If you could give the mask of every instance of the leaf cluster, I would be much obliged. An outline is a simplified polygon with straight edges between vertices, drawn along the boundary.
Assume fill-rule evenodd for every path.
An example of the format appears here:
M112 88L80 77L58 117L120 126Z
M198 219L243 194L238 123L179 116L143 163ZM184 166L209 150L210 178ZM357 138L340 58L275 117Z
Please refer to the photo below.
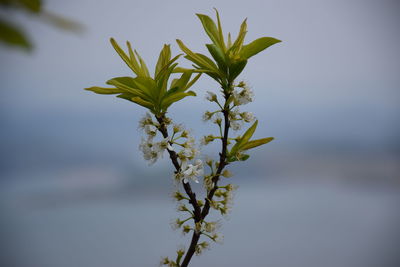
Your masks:
M193 62L193 66L197 72L206 74L220 83L222 88L230 88L230 86L238 75L242 72L248 61L248 59L269 47L282 41L271 37L261 37L247 44L244 44L244 40L247 32L247 18L243 21L240 27L239 33L236 39L233 42L229 32L226 42L225 40L218 11L216 10L217 23L214 22L209 16L201 14L196 14L200 20L206 33L212 42L211 44L205 44L212 58L212 59L203 54L191 51L182 41L178 39L177 42L181 49L186 55L184 57Z
M171 52L170 45L164 45L160 53L154 72L154 76L151 76L145 63L137 51L132 49L131 44L127 41L128 55L124 51L113 38L110 38L111 44L122 59L132 71L136 77L117 77L109 80L105 83L114 87L92 87L84 89L100 94L117 94L118 97L131 101L148 109L157 116L165 113L170 105L188 96L195 96L195 92L187 90L197 81L201 74L197 74L193 79L192 76L194 72L191 70L184 70L179 78L173 79L168 87L168 82L170 77L176 70L178 63L175 62L181 55L171 58Z
M248 159L249 155L243 153L243 152L268 143L272 141L275 138L271 137L253 140L250 140L254 133L257 127L259 121L255 121L253 125L240 137L236 139L236 144L232 146L231 150L229 152L227 157L229 162L240 161L244 161Z

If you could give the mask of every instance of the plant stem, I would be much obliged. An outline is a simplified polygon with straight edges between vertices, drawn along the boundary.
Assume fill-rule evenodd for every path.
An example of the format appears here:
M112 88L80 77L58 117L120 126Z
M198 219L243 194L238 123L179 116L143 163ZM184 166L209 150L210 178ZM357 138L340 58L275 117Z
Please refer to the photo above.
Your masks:
M212 199L216 190L218 189L218 183L220 175L222 172L225 166L228 164L226 160L227 153L227 149L229 133L230 122L229 121L229 106L224 108L223 112L224 118L224 134L222 140L222 150L220 154L220 159L217 171L212 180L214 184L213 188L210 190L205 200L205 204L202 210L201 216L203 219L208 215L210 207L210 202ZM225 101L229 98L230 94L226 94L225 97Z
M201 217L201 209L197 202L196 195L192 190L190 184L188 183L184 183L182 180L182 183L186 193L189 197L189 202L193 207L194 218L195 222L196 222L200 221ZM160 125L159 131L160 131L164 138L168 138L168 131L165 122L165 116L163 113L160 117L156 116L156 118ZM176 170L175 172L178 173L180 170L180 166L178 161L178 157L175 151L169 150L167 149L171 160Z
M230 96L230 93L225 93L225 103L224 107L222 111L224 118L224 132L222 138L222 145L218 167L216 172L212 179L214 185L212 189L208 192L203 209L199 206L197 202L196 195L192 190L190 184L182 182L185 191L189 198L189 202L193 206L194 222L195 224L203 221L209 213L210 205L215 192L218 188L218 184L219 178L225 166L228 164L226 160L227 154L227 149L228 143L230 122L229 121L229 111L230 113L229 105L227 105L227 101ZM185 256L179 267L187 267L190 261L196 250L196 247L200 238L201 232L199 231L193 230L193 232L190 244ZM164 138L168 138L168 131L165 122L165 113L160 116L155 116L160 125L159 131L161 132ZM176 152L168 149L169 156L176 170L175 172L177 173L181 171Z
M201 212L201 222L205 219L209 212L210 206L210 202L212 199L216 190L218 189L218 183L220 175L227 164L228 164L226 160L227 154L227 149L230 123L229 122L229 106L226 105L226 103L230 95L231 94L225 94L225 106L222 111L224 116L224 134L222 138L222 147L220 155L220 159L217 171L212 180L214 184L213 188L209 192L205 200L205 204ZM180 267L187 267L196 249L196 246L199 240L201 234L194 231L192 237L191 243L182 263L181 263Z

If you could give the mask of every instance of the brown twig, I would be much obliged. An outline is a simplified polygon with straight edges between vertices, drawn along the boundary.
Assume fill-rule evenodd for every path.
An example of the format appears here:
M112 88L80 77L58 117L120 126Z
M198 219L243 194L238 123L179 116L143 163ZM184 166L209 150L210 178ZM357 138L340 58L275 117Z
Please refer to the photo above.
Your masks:
M211 201L215 193L218 188L218 182L221 174L223 170L228 163L226 159L227 157L227 151L229 131L230 126L229 117L229 105L224 107L222 111L224 118L224 133L222 139L222 146L218 167L216 172L212 179L213 184L213 188L208 192L203 209L202 210L196 199L196 194L193 192L189 183L182 182L184 189L189 198L189 202L193 208L193 219L195 224L203 221L209 213ZM181 264L180 263L180 267L187 267L192 257L196 251L196 247L200 238L201 232L194 230L189 247ZM165 121L165 113L155 117L160 125L159 130L165 139L169 136ZM168 149L169 156L175 168L175 173L179 173L181 170L180 165L178 161L178 157L176 152ZM225 95L225 105L230 95L229 93Z
M225 166L228 164L226 160L227 155L227 151L229 132L230 123L229 122L229 107L225 107L222 112L224 116L224 135L222 138L222 146L218 168L216 174L213 176L212 181L214 185L212 189L209 192L205 200L205 203L200 216L202 222L205 219L209 212L210 206L210 200L211 202L215 192L218 188L218 182L221 174ZM196 247L200 237L200 233L194 231L192 237L190 245L188 250L180 267L187 267L192 257L196 250ZM229 99L229 94L225 94L225 100Z

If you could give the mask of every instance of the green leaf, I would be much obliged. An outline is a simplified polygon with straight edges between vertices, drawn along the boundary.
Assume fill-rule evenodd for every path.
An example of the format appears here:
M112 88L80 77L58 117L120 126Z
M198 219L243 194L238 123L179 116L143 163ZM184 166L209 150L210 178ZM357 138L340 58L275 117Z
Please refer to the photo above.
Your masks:
M228 36L227 49L229 50L231 48L232 44L231 34L229 33L228 32Z
M174 73L182 73L186 71L191 71L195 73L204 73L209 72L209 70L196 68L195 69L191 69L179 67L176 67L173 72Z
M205 69L210 72L213 72L218 73L218 69L214 63L213 64L212 60L203 55L201 57L200 55L193 52L185 46L181 40L177 39L176 42L177 40L178 45L184 53L186 53L185 59L186 58L198 65L200 68ZM211 60L211 64L210 62Z
M186 91L188 89L200 78L201 74L201 73L199 73L188 83L187 84L185 88Z
M216 72L217 73L219 73L219 70L216 64L208 57L200 53L195 53L196 55L197 56L203 60L205 62L207 62L207 65L212 67L210 69Z
M199 72L196 70L191 69L180 67L176 67L173 71L173 73L182 73L188 71Z
M247 63L247 60L243 59L244 60L240 60L232 62L229 68L229 79L231 82L242 72L245 67Z
M18 0L19 4L20 4L25 8L30 11L34 13L39 13L42 9L42 1L40 0Z
M13 46L19 46L29 50L33 47L27 36L17 27L11 24L0 19L0 41Z
M170 45L168 45L164 44L163 48L160 53L156 66L155 71L155 77L157 76L160 71L164 66L168 64L171 58L171 52Z
M143 92L148 96L149 96L152 101L156 101L157 100L159 96L159 92L155 82L152 78L148 77L138 76L132 80L134 84L134 87L137 88Z
M233 162L237 161L237 158L233 155L228 155L227 158L228 163L229 162Z
M218 25L218 34L219 38L222 51L225 53L226 49L224 38L223 34L222 27L219 14L218 10L215 7L214 9L216 12L217 21Z
M188 96L196 96L196 93L192 91L182 93L178 92L167 97L162 100L161 108L164 110L166 110L169 106L175 102L176 102Z
M231 155L235 155L239 152L241 151L242 146L248 142L253 135L256 129L258 124L258 120L257 119L254 123L243 135L232 148L230 152Z
M242 22L239 33L237 38L230 48L229 51L230 52L234 55L238 53L242 47L245 36L247 32L247 19L246 19Z
M258 124L258 120L256 120L250 128L245 132L240 141L240 147L242 147L242 145L248 142L253 135L256 129Z
M143 90L143 88L138 88L138 84L135 81L136 78L128 77L117 77L107 81L106 84L112 85L116 87L124 90L130 93L141 97L146 100L150 100L152 97L151 92L145 88L147 90Z
M131 99L136 96L129 93L123 93L121 94L120 94L116 97L128 100L131 102L133 102Z
M168 81L174 69L178 64L179 63L174 63L168 68L164 71L162 71L162 75L159 75L159 76L156 81L158 89L158 96L161 97L167 92ZM162 98L158 98L159 101Z
M264 138L250 141L245 144L241 147L241 151L247 150L250 149L266 144L270 142L275 139L272 137L267 137L269 138Z
M182 55L180 54L179 54L172 59L165 65L160 69L158 73L155 77L155 80L161 79L159 78L169 72L169 68L172 64L174 62ZM172 65L174 66L172 72L175 73L180 71L176 71L174 70L179 68L176 68L177 64Z
M237 154L237 159L240 161L246 161L250 156L247 154L239 154L238 156Z
M208 50L214 59L217 63L220 69L225 73L226 73L227 69L227 64L226 60L225 55L221 49L217 46L214 44L206 44L206 46Z
M214 44L222 48L221 40L220 40L219 36L219 32L215 23L211 18L206 15L200 14L196 14L199 18L207 34L210 38Z
M139 60L141 68L142 75L148 77L150 77L150 75L147 67L144 61L136 50L134 50L134 51L136 55Z
M248 44L243 46L240 53L241 57L248 59L249 58L253 56L271 46L282 41L279 40L271 37L263 37L258 39L257 39L252 42Z
M250 156L247 154L237 153L239 154L233 155L229 155L228 159L227 157L228 162L242 161L246 161Z
M141 70L137 62L133 61L134 57L134 55L130 46L130 44L128 44L128 48L131 56L133 56L132 58L128 57L118 44L113 38L110 38L110 41L112 45L116 51L127 65L128 65L128 67L132 69L133 72L137 75L141 75Z
M126 41L129 53L129 56L130 62L134 67L136 71L133 71L138 75L143 75L143 72L142 74L140 66L137 60L134 52L129 41Z
M124 93L124 90L123 90L119 88L112 88L98 87L94 86L96 87L85 88L85 90L91 91L98 94L113 94Z
M139 105L149 109L150 111L154 113L154 107L150 102L146 101L139 97L137 97L129 93L124 93L117 96L117 97L128 100L128 101L133 102Z
M195 71L201 71L204 73L213 73L218 74L218 69L213 69L213 67L208 65L207 66L207 62L201 62L201 58L200 58L196 56L198 58L193 58L192 56L186 55L185 58L191 61L196 64L191 65L197 70Z
M172 83L171 84L171 88L178 87L177 92L184 92L189 81L191 77L192 73L192 71L186 71L188 72L184 72L179 79L174 79Z
M123 77L116 77L109 80L106 83L110 85L113 85L120 88L133 89L137 88L135 83L134 78L127 76Z
M132 100L130 101L132 101L138 104L151 110L154 110L154 105L150 102L146 101L139 97L134 97L130 99Z

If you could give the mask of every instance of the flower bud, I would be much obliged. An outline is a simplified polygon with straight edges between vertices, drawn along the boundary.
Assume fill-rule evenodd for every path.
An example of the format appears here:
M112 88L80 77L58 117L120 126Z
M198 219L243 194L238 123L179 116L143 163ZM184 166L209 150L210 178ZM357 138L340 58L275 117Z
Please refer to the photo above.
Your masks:
M222 176L228 178L232 177L233 174L228 170L226 168L221 174Z

